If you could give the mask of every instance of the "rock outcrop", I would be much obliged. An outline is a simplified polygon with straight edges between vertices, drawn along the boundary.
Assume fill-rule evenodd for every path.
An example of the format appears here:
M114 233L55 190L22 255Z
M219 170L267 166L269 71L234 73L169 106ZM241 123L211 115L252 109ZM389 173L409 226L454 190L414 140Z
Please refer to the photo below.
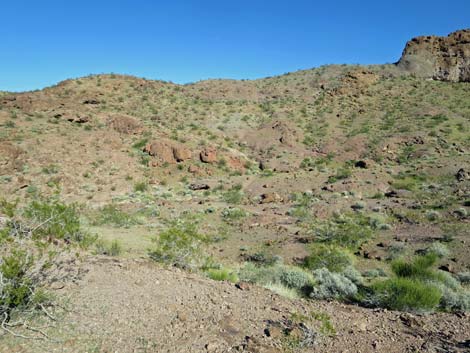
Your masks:
M447 37L431 36L422 36L414 38L407 43L401 58L397 64L399 67L411 72L418 76L423 77L432 78L436 80L456 82L470 82L470 29L465 29L451 33Z
M151 142L144 147L143 151L147 153L151 156L155 157L164 163L168 163L173 164L179 162L183 162L192 158L192 154L189 149L182 145L165 139L160 140Z

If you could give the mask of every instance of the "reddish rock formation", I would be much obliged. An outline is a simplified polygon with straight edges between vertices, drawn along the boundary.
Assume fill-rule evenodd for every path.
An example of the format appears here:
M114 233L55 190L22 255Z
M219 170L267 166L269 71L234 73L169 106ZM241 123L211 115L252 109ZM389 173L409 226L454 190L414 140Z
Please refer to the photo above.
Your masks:
M173 154L173 150L171 145L168 142L164 141L154 141L154 142L147 144L144 149L144 152L146 152L151 156L156 157L162 161L162 162L171 163L175 163L176 161Z
M192 158L192 154L190 150L180 145L176 145L178 146L173 146L172 150L173 152L174 159L178 162L184 162L182 161L188 160Z
M205 163L216 163L217 161L217 153L215 147L205 147L200 153L200 160Z
M414 38L407 43L401 58L397 64L400 67L412 72L418 76L432 78L437 80L457 82L470 82L470 29L466 29L451 33L447 37L431 36L422 36Z
M192 158L192 154L190 150L184 146L180 144L167 140L163 139L158 141L154 141L148 144L144 147L143 151L148 153L150 156L157 157L160 161L173 164L178 162L182 162L188 160Z

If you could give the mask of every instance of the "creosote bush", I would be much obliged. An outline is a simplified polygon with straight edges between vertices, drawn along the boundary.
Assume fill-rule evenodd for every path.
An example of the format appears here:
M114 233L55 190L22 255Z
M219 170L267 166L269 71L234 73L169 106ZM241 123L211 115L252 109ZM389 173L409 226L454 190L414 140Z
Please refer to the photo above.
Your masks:
M39 306L49 301L47 293L40 289L36 280L33 279L31 272L34 262L32 255L25 250L21 250L13 248L9 254L0 259L0 317L2 321L7 322L9 321L13 312L19 312L27 310L32 310Z
M19 209L12 209L11 204L2 208L7 208L11 218L6 228L2 230L0 238L11 237L16 239L25 237L37 240L50 241L53 239L58 239L63 240L67 243L72 243L77 244L83 247L88 247L96 240L96 236L90 234L82 228L77 205L74 204L68 205L53 198L41 199L31 201L26 207Z
M209 241L208 237L198 232L197 225L189 220L178 220L173 222L169 228L159 234L154 240L156 246L150 250L149 255L154 260L170 265L191 270L194 270L202 266L207 259L203 252L202 246Z

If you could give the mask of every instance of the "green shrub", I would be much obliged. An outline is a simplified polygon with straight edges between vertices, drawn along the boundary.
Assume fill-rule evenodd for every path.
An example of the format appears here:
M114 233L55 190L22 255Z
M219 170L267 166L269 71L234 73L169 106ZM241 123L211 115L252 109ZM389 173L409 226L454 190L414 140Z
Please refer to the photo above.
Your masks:
M440 290L434 285L412 278L394 278L382 282L376 283L373 287L374 292L380 306L395 310L414 311L433 311L438 305L442 295Z
M441 309L449 311L462 310L470 310L470 294L463 289L457 279L447 272L437 270L433 267L436 263L438 256L436 252L430 251L425 255L419 256L408 262L401 260L392 263L392 270L397 277L383 282L376 283L373 287L378 304L384 306L394 309L405 310L430 311L434 309L439 305Z
M93 225L111 225L117 227L129 227L140 223L135 217L128 213L123 211L116 206L112 204L108 204L99 209L98 214L93 217L92 222Z
M10 218L15 216L16 211L18 203L18 201L12 202L8 202L6 199L0 198L0 212Z
M234 208L224 208L222 211L221 215L224 220L228 222L232 222L239 221L249 215L248 214L245 210L236 207Z
M345 167L341 168L339 168L334 176L330 176L328 179L329 184L330 183L333 183L339 180L341 180L349 178L352 174L351 170L349 168Z
M25 251L13 249L11 253L0 260L0 316L3 318L8 317L13 309L26 309L31 306L36 291L35 284L29 275L29 272L33 264L33 257Z
M199 267L205 262L206 258L203 253L202 246L209 239L204 235L200 234L197 229L197 224L185 220L173 222L170 228L160 233L154 241L157 246L149 252L150 257L156 261L182 268L193 270Z
M134 149L142 150L145 146L147 144L148 140L149 139L146 138L142 139L134 143L132 146Z
M67 205L52 199L46 200L36 200L31 202L24 211L23 215L26 220L31 223L30 225L32 236L36 238L51 238L63 239L70 242L77 242L84 246L89 246L96 238L82 230L78 211L76 205Z
M95 245L96 247L96 253L98 254L110 256L119 256L122 252L122 247L121 243L117 240L114 240L110 242L107 242L102 240L98 240Z
M233 283L237 283L238 282L238 278L237 274L233 271L226 268L222 268L218 269L212 268L213 269L208 269L206 272L208 277L213 280L220 281L229 281Z
M357 250L358 247L374 236L374 232L370 224L369 218L360 214L356 214L351 216L338 216L330 220L322 222L315 222L310 227L310 232L316 241L343 247L353 250Z
M148 190L148 183L146 181L142 181L134 184L134 192L144 192Z
M235 185L230 189L222 194L222 198L226 203L233 204L240 204L242 200L244 195L242 191L241 190L241 185Z
M419 256L414 259L410 262L406 262L402 260L397 260L392 263L392 270L398 277L409 278L413 278L423 280L432 280L436 278L435 271L431 268L435 264L437 260L437 256L434 254L426 254L428 255Z
M314 270L322 268L326 268L333 272L340 272L349 266L351 266L353 262L353 258L351 254L347 251L335 245L315 244L310 249L310 255L304 259L304 267L305 267L311 270Z

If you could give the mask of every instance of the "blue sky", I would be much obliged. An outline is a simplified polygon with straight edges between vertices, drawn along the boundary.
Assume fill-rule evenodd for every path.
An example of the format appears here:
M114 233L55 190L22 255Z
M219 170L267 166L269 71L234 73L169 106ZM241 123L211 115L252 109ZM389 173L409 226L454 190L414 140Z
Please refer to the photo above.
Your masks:
M57 0L29 1L16 0L3 2L0 8L0 90L16 91L38 89L65 79L91 74L115 72L182 83L191 82L209 78L258 78L333 63L383 63L397 61L406 41L416 35L434 34L445 35L454 30L470 27L470 0L385 1L308 1L300 0L278 1L237 0L165 1L136 0L92 1Z

